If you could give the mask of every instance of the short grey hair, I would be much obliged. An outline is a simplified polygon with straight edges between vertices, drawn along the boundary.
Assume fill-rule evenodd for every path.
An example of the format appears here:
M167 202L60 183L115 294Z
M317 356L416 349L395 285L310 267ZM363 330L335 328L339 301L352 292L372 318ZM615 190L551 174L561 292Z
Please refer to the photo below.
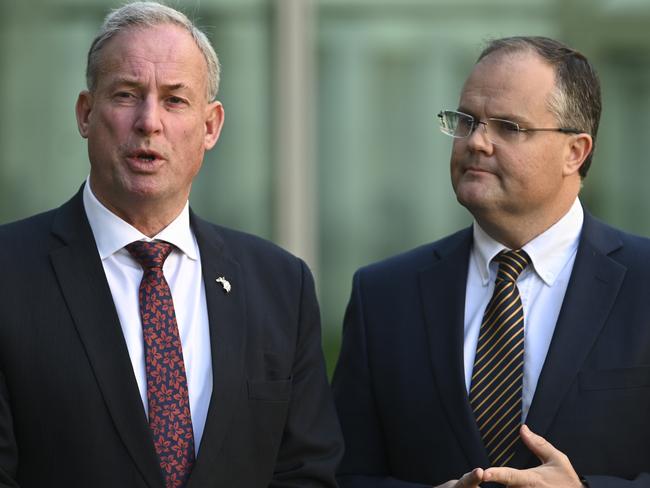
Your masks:
M177 25L185 29L192 37L205 59L207 66L207 96L209 101L213 101L216 97L218 90L220 78L220 64L216 53L205 33L195 26L185 14L165 5L155 2L146 1L129 3L107 15L88 52L86 79L88 90L93 91L96 87L101 50L110 39L119 33L133 27L153 27L165 24Z
M492 40L482 52L476 62L493 53L502 53L509 54L529 51L537 54L555 70L555 88L547 101L549 108L561 126L574 128L592 135L593 144L592 150L579 170L581 178L585 178L592 162L602 107L600 81L596 71L585 55L556 40L545 37L533 36L517 36Z

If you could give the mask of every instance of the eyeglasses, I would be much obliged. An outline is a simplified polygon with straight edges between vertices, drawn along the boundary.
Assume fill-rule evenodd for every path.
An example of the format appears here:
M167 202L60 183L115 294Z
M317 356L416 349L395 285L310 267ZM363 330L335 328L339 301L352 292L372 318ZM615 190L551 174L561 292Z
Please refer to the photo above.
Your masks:
M461 112L446 110L440 112L438 116L440 124L440 130L445 134L454 138L467 138L474 132L479 125L483 125L487 139L492 143L496 145L502 145L516 143L520 141L526 132L547 131L575 134L579 134L585 132L574 128L526 128L520 127L517 123L507 120L496 118L488 118L484 121L479 120L472 116Z

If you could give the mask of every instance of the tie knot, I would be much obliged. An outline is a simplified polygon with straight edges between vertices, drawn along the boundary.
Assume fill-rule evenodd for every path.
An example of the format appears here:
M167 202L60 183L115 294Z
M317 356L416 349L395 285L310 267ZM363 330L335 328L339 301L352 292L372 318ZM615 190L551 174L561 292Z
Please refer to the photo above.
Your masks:
M174 247L170 244L162 241L153 241L149 242L143 241L136 241L124 246L127 250L138 263L145 269L157 268L161 268Z
M502 251L493 259L500 264L497 274L497 280L516 281L521 273L531 261L527 253L523 249Z

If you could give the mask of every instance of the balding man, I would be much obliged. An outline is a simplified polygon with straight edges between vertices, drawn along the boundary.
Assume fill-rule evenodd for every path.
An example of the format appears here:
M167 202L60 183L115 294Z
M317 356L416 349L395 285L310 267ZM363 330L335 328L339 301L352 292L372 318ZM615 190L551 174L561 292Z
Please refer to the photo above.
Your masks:
M512 487L650 487L650 241L615 230L593 218L582 206L578 193L590 167L601 109L599 80L585 56L553 39L534 37L497 39L484 50L463 86L457 109L440 111L441 132L452 137L451 180L457 199L475 217L473 226L433 243L364 268L356 274L345 322L342 349L334 380L334 391L347 448L339 471L341 487L408 488L441 485L447 488L473 488L491 481Z

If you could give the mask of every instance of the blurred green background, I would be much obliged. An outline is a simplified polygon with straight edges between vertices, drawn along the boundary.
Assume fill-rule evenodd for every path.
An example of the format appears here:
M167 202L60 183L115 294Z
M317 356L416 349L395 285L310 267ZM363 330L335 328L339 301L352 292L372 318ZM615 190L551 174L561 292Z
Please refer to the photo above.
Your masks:
M487 38L522 34L547 35L564 41L588 55L601 75L604 109L594 162L581 197L593 214L629 231L650 235L649 166L645 146L650 136L650 3L646 0L190 0L166 2L190 15L212 38L223 67L220 96L226 111L226 124L217 147L209 153L192 195L192 208L207 219L269 238L305 258L315 273L322 310L324 342L330 371L337 358L341 324L353 272L359 266L440 237L471 222L467 213L456 202L449 184L448 167L450 140L439 133L435 116L440 108L455 108L461 85ZM75 192L88 173L85 143L77 133L73 105L84 84L85 55L106 10L122 4L112 0L0 0L0 80L3 108L0 112L0 222L14 220L61 204Z

